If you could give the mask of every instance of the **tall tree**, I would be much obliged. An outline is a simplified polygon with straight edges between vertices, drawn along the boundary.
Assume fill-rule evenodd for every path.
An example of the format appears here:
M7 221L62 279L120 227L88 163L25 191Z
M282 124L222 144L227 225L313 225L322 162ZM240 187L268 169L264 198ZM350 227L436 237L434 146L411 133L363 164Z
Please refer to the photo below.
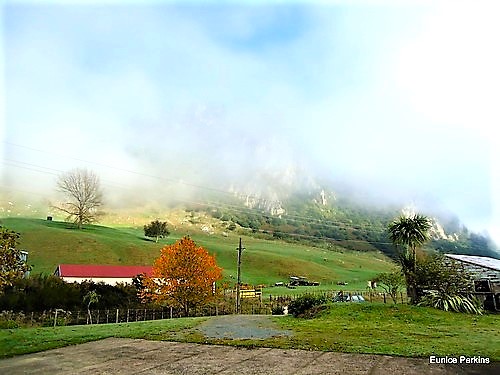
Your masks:
M215 257L209 254L207 250L196 245L194 241L188 237L185 237L175 243L164 247L161 251L161 255L154 263L151 277L144 277L143 299L151 299L159 303L165 303L175 307L179 307L183 309L187 317L191 308L206 304L214 299L214 283L222 278L222 269L215 263Z
M67 214L66 220L74 222L80 230L84 224L89 224L97 221L100 214L99 209L102 205L102 193L98 176L91 171L84 169L75 169L61 175L58 180L57 184L59 191L65 195L68 201L58 206L53 206L57 209Z
M406 216L401 216L389 224L388 228L389 236L396 249L398 257L407 285L407 292L413 304L418 303L417 282L417 249L419 248L429 240L429 230L431 227L431 223L428 217L418 214Z
M155 239L156 244L161 236L162 239L164 236L168 236L169 232L167 226L167 222L160 222L159 220L155 220L150 223L145 225L144 226L144 232L146 237L156 238Z
M29 266L22 260L21 251L17 249L19 234L4 227L0 226L0 293L2 293L5 287L11 285L17 279L21 278L29 270Z

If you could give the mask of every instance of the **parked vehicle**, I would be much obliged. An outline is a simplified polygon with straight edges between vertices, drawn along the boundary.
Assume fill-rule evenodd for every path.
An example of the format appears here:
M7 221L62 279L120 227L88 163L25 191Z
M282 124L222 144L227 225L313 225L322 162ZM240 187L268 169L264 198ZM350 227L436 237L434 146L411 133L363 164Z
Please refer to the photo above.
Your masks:
M341 291L337 293L337 295L333 297L333 302L353 302L358 303L365 302L364 296L360 295L353 295L349 293L345 293Z
M313 281L309 281L306 277L300 276L290 276L290 280L289 285L292 286L319 286L320 284L319 282Z

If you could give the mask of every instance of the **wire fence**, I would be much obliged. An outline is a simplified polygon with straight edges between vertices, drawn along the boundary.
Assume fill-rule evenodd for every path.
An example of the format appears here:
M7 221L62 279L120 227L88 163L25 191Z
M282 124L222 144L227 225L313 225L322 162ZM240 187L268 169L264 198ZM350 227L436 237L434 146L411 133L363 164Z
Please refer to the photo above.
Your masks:
M25 313L21 312L5 311L0 312L0 328L14 328L30 326L60 326L94 324L125 323L179 318L188 316L193 317L226 315L237 314L235 298L226 298L223 303L217 305L194 308L187 313L182 309L170 307L160 309L134 308L123 308L96 310L67 311L60 309L54 309L46 311ZM255 315L269 315L281 307L284 307L304 294L296 295L272 295L260 298L241 298L239 313ZM386 293L371 291L346 291L330 292L312 292L307 294L323 295L327 301L345 302L376 302L393 303L392 298ZM407 303L407 296L403 293L398 293L397 303ZM362 296L364 301L360 300L352 296Z
M314 292L316 291L309 292L306 294L320 295L329 301L339 301L341 295L342 297L340 301L348 302L354 300L352 296L362 296L365 303L366 302L400 303L408 303L408 299L407 294L403 292L399 292L394 296L395 302L389 293L372 290L361 290L347 291L343 290L341 291L322 291ZM264 299L265 301L281 303L283 304L288 303L298 298L304 294L297 294L295 295L270 295Z
M192 317L227 315L236 314L236 306L224 305L191 309L188 314L183 310L175 308L153 309L117 309L68 311L61 309L56 309L40 312L23 313L23 312L4 311L0 313L0 328L15 328L33 326L61 326L94 324L127 323L165 319L173 319L187 316ZM271 314L271 309L267 304L257 303L243 303L240 309L240 313L245 314Z

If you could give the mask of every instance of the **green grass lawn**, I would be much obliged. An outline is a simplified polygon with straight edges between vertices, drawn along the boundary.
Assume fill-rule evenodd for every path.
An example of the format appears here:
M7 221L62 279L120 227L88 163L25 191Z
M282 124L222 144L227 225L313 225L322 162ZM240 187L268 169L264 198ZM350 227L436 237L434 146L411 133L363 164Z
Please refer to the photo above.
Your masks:
M289 337L278 337L262 340L208 340L195 327L207 318L190 318L121 324L109 324L105 325L6 329L0 330L0 358L45 350L110 337L121 337L234 345L248 347L254 346L357 353L367 353L414 357L428 357L429 355L452 356L460 355L488 357L496 361L500 361L500 332L498 328L500 319L498 315L488 315L478 316L446 312L428 308L404 305L364 304L335 303L317 318L311 319L300 319L289 316L271 318L278 326L294 333Z
M205 247L210 253L215 254L217 262L224 270L225 280L232 284L236 282L236 272L237 248L240 235L231 232L227 237L220 235L210 235L188 228L183 232L175 232L158 243L144 238L142 228L110 227L94 225L85 226L84 230L77 230L70 224L63 222L21 218L5 218L0 221L6 227L21 233L20 247L29 251L29 263L33 265L32 274L44 273L49 274L53 273L57 265L63 263L88 264L141 265L150 265L158 257L163 246L172 243L184 235L189 234L197 244ZM351 290L364 290L367 281L377 274L391 269L395 266L386 256L377 252L358 252L336 247L331 250L284 242L259 239L247 236L242 236L245 249L242 256L242 282L252 285L264 284L271 285L278 281L287 282L290 275L305 276L322 284L319 289L338 289L335 282L344 281L349 283L347 288ZM295 290L282 290L279 294L294 292L303 292L304 288ZM264 294L278 294L278 289L270 288Z
M290 316L276 319L283 328L292 330L295 334L291 340L283 340L280 345L303 349L361 353L383 354L412 357L426 357L432 354L445 356L464 355L489 357L493 360L500 360L500 315L489 314L481 316L447 312L429 308L405 305L375 304L359 304L337 303L319 317L312 319L298 319Z
M33 328L0 329L0 358L42 351L112 337L156 339L175 341L185 341L189 335L190 329L207 318L182 318L175 319L128 323L55 327Z

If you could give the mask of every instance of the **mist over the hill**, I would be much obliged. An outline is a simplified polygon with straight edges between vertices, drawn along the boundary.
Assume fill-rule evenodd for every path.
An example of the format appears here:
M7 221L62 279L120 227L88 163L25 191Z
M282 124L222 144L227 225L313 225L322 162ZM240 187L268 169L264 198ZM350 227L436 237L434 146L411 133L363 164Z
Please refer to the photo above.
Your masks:
M396 7L333 5L299 3L250 6L243 4L208 5L132 1L124 5L2 5L2 69L6 95L1 170L3 199L13 193L41 201L52 199L57 175L74 167L88 167L101 176L107 202L112 207L142 206L149 202L195 201L206 192L236 192L282 198L291 191L323 187L371 204L413 204L419 208L455 212L472 230L487 230L500 242L498 149L493 131L500 120L497 113L500 57L492 47L500 33L495 11L486 7L415 5Z

